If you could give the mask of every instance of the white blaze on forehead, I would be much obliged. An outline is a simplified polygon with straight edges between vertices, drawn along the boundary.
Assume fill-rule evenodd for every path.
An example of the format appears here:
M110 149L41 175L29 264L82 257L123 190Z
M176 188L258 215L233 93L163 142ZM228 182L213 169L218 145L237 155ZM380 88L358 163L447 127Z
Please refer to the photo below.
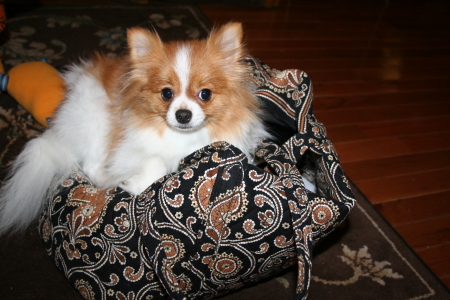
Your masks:
M191 52L191 48L190 48L186 45L182 45L177 51L175 59L175 71L179 78L181 86L181 94L185 94L186 91L189 85L190 70L191 62L190 56Z
M173 67L180 83L180 91L175 93L175 96L170 105L166 115L167 122L171 127L186 130L196 130L202 127L206 116L201 106L194 99L190 99L187 93L190 84L191 56L192 48L186 45L182 45L177 50L174 61L174 65ZM181 109L188 110L192 113L191 120L185 124L181 124L177 121L176 112Z

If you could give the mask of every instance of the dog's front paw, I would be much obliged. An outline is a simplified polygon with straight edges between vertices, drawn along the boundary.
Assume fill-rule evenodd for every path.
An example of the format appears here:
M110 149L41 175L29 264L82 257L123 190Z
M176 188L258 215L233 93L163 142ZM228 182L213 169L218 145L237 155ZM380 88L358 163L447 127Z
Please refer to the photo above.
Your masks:
M119 187L128 192L134 195L138 195L142 193L146 189L150 186L153 181L145 182L139 182L138 177L139 176L133 176L127 180L123 181L119 184Z
M95 185L102 186L108 186L109 182L107 180L107 175L105 171L105 168L99 163L85 163L83 167L83 172Z
M140 173L134 175L123 181L119 186L126 191L132 194L136 195L140 194L146 190L152 183L164 176L168 173L167 167L165 165L160 159L150 159Z

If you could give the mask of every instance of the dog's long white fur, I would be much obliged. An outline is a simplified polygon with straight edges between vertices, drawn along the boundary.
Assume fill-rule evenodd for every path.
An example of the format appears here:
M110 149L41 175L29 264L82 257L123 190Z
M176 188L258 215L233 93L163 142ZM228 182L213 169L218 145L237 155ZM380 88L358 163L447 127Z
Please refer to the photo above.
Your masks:
M109 124L104 104L101 100L107 101L105 92L94 78L88 74L84 74L84 66L88 63L75 66L66 75L65 81L72 84L71 91L67 96L67 100L60 110L54 124L40 136L28 142L14 163L10 171L10 175L5 185L0 192L0 234L4 233L9 230L15 231L25 229L36 217L42 209L48 189L75 170L95 170L95 164L99 164L105 160L106 133L105 129Z
M44 203L42 200L46 196L47 190L54 179L56 174L60 174L62 178L70 170L76 168L76 160L71 155L71 151L64 151L65 145L58 143L53 143L53 138L48 134L27 143L26 147L16 160L11 171L13 176L1 191L0 196L2 200L0 208L0 235L13 227L18 230L26 228L32 220L34 220L41 210Z

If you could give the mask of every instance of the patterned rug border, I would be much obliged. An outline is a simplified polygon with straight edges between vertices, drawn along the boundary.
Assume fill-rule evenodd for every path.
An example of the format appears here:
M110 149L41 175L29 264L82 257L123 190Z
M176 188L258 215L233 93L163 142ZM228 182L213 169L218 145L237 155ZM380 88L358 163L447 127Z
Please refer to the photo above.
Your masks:
M362 192L353 184L352 188L355 194L359 194L362 199L356 202L355 208L365 215L375 229L382 235L385 240L391 247L398 256L411 270L424 285L429 290L428 294L417 295L417 296L405 299L405 300L426 299L436 295L437 293L430 285L429 283L412 264L410 260L401 253L403 252L398 249L402 247L409 251L413 258L417 259L421 265L417 265L417 267L421 267L431 275L431 278L435 279L438 284L445 290L446 288L440 280L428 267L416 254L412 248L402 238L389 223L372 205ZM391 231L390 233L394 237L390 238L388 233L380 226L386 227ZM372 210L372 215L368 213L368 209ZM393 238L398 239L395 243Z

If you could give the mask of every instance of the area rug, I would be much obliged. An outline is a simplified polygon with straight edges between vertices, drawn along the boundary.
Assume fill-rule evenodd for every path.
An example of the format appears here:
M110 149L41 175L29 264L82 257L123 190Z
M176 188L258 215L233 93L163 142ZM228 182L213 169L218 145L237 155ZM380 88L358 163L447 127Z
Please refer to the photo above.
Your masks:
M11 7L7 10L10 41L0 46L0 50L6 70L22 62L44 59L56 67L61 67L82 57L86 57L94 50L99 50L115 56L124 50L125 28L135 26L143 26L156 29L164 40L177 39L200 38L207 36L211 24L198 8L191 6L145 4L141 5L88 6L75 6ZM314 251L312 278L309 294L309 299L449 299L450 295L445 287L421 261L357 189L353 187L358 202L345 223L319 244ZM71 286L48 258L37 232L36 226L31 226L24 235L0 239L0 288L2 299L81 299L81 295ZM6 93L0 96L0 160L3 176L7 167L20 150L25 142L44 129ZM296 279L295 269L278 276L221 298L229 300L252 299L293 299Z

